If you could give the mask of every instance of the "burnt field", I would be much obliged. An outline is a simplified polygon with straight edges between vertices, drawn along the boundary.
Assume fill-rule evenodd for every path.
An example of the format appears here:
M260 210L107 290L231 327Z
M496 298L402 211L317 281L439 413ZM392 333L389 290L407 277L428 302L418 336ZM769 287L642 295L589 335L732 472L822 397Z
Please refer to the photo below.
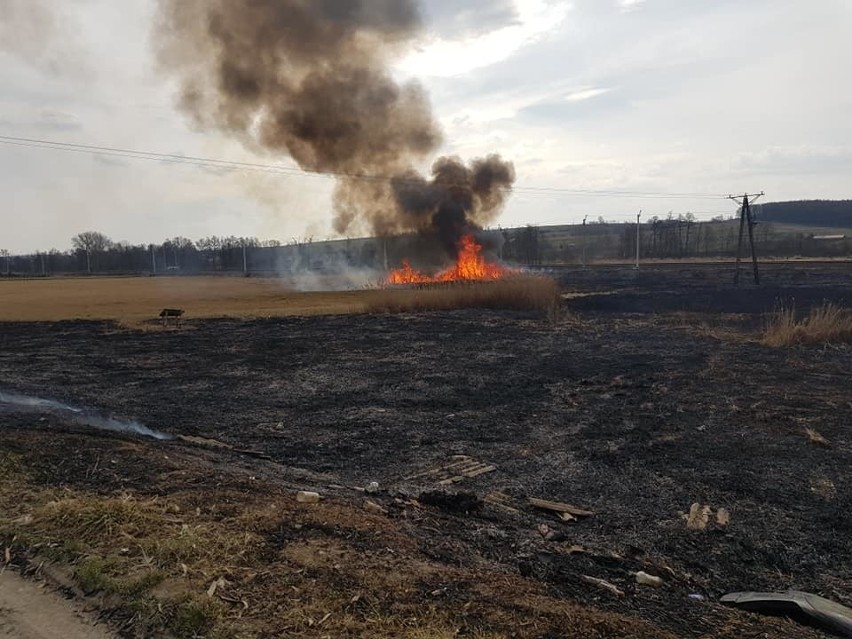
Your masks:
M84 430L51 413L0 412L4 449L23 457L31 482L105 496L129 491L149 497L180 490L201 507L226 488L251 499L300 487L360 510L364 494L354 489L377 481L381 490L371 496L384 526L403 536L408 557L456 571L471 571L476 577L418 584L415 602L456 610L472 635L560 636L819 637L821 631L725 608L715 602L724 593L741 590L806 590L852 606L852 490L847 477L852 458L852 350L847 346L770 348L758 343L764 316L780 302L803 310L825 301L852 306L849 264L837 265L778 265L765 269L763 287L730 287L729 266L588 269L556 272L568 296L566 317L554 321L519 312L471 310L416 314L196 320L179 329L130 331L106 322L5 323L0 326L0 389L87 407L170 434L203 437L232 448L213 448L209 442L134 440ZM550 601L565 601L605 615L599 625L573 627L568 614L561 636L547 626L510 627L482 610L482 582L516 578ZM567 523L527 504L528 497L565 502L595 513ZM490 469L442 487L437 468L459 462L462 454ZM686 515L695 503L712 510L704 529L688 528ZM636 585L633 573L641 570L664 578L661 588ZM345 536L346 524L316 526L317 536ZM381 547L361 532L356 545L369 556ZM193 469L208 479L189 485L178 476ZM603 579L624 592L620 596L583 578ZM287 544L268 535L264 544ZM266 486L258 492L246 478ZM720 508L731 521L716 519Z

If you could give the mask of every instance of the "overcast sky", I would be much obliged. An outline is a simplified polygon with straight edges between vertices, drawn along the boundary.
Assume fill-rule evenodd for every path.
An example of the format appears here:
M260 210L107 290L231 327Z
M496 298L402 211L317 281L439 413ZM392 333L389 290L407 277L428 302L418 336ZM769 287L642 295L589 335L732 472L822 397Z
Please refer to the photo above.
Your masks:
M720 199L617 196L611 192L720 194L765 190L768 200L852 197L852 83L848 82L852 53L852 1L841 0L423 0L427 32L394 71L399 78L418 77L428 89L446 141L441 151L469 158L497 151L515 163L519 186L498 222L503 225L572 223L584 218L629 219L641 208L644 216L693 211L700 219L735 211L734 203ZM254 158L237 143L215 133L195 131L174 107L175 85L154 70L150 31L155 0L42 0L0 0L0 136L14 136L245 161L291 164L286 158ZM324 177L217 172L198 167L0 144L1 247L17 252L70 247L70 237L83 230L99 230L118 242L149 243L176 236L241 235L283 240L331 237L331 181ZM527 191L527 187L551 187L575 192Z

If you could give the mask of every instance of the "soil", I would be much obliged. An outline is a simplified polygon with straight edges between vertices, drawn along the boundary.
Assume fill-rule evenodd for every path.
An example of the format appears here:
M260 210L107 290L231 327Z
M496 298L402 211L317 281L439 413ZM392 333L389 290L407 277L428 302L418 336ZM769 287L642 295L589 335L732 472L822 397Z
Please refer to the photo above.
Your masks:
M208 456L217 464L238 463L270 481L279 476L344 500L364 497L346 487L380 484L375 500L394 516L391 497L423 498L429 516L405 522L404 530L429 559L457 567L484 566L541 583L553 596L646 621L677 636L785 636L793 626L776 626L761 618L714 604L723 593L742 590L805 590L852 606L852 487L847 480L852 454L852 349L841 346L773 349L757 342L763 314L782 302L802 310L826 300L852 305L849 265L786 265L766 269L762 288L730 286L731 266L660 267L637 272L623 268L558 272L566 290L585 294L567 302L572 315L555 325L525 313L474 310L427 314L196 321L179 330L137 332L100 322L7 323L0 326L0 378L3 388L94 409L168 433L209 438L270 457L269 461L226 450ZM24 449L38 433L44 485L81 487L106 493L131 487L144 490L156 463L106 465L96 476L81 472L115 437L91 435L100 445L69 447L68 441L79 442L80 429L55 415L0 414L4 441ZM451 463L458 454L497 468L448 486L437 486L432 469ZM569 523L525 505L529 496L565 502L596 513ZM186 441L140 441L136 454L153 459L190 446ZM712 510L705 530L689 530L685 517L695 502ZM632 575L639 569L665 578L663 589L637 586ZM583 576L607 580L627 594L620 598L590 584ZM492 493L502 493L515 512L488 502ZM829 445L813 444L805 428L820 432ZM730 524L716 523L719 508L730 512ZM794 628L800 637L824 636L819 631Z
M17 575L8 571L0 574L0 637L19 639L107 639L113 635L102 626L97 626L71 603L55 593Z

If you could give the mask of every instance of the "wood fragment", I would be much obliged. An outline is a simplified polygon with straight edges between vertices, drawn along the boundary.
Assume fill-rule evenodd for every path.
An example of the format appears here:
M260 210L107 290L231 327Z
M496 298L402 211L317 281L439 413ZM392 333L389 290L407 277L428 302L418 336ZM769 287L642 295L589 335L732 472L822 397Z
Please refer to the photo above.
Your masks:
M558 515L559 519L563 521L563 522L567 522L576 521L577 519L575 516L570 513L566 512L559 512Z
M827 448L831 448L831 442L827 439L821 434L812 428L806 427L805 432L810 442L815 445Z
M405 477L404 480L412 480L440 473L442 471L454 469L467 463L471 458L464 456L464 459L445 465Z
M716 523L720 526L727 526L730 522L730 514L728 510L724 508L719 508L716 514Z
M594 512L583 509L573 505L559 502L555 502L536 498L529 498L528 503L532 506L541 509L559 513L566 513L578 517L585 517L594 515Z
M625 593L613 584L605 580L586 575L582 575L581 578L584 582L591 584L616 596L624 596Z
M497 467L493 465L486 465L476 470L465 473L467 477L471 478L494 471Z
M487 495L483 498L484 502L502 509L511 514L518 514L519 510L511 505L513 502L509 496L499 492L494 492Z
M233 446L217 440L199 436L181 435L180 434L175 437L180 441L187 443L204 447L215 448L232 449Z

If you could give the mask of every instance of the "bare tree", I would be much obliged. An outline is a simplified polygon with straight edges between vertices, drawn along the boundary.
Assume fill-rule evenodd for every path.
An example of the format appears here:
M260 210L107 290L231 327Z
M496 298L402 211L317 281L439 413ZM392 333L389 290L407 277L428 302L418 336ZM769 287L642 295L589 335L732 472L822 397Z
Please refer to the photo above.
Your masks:
M84 251L86 255L87 265L87 272L92 273L91 262L91 255L103 252L109 249L113 243L106 235L95 231L88 231L78 234L72 238L72 246L77 250Z

